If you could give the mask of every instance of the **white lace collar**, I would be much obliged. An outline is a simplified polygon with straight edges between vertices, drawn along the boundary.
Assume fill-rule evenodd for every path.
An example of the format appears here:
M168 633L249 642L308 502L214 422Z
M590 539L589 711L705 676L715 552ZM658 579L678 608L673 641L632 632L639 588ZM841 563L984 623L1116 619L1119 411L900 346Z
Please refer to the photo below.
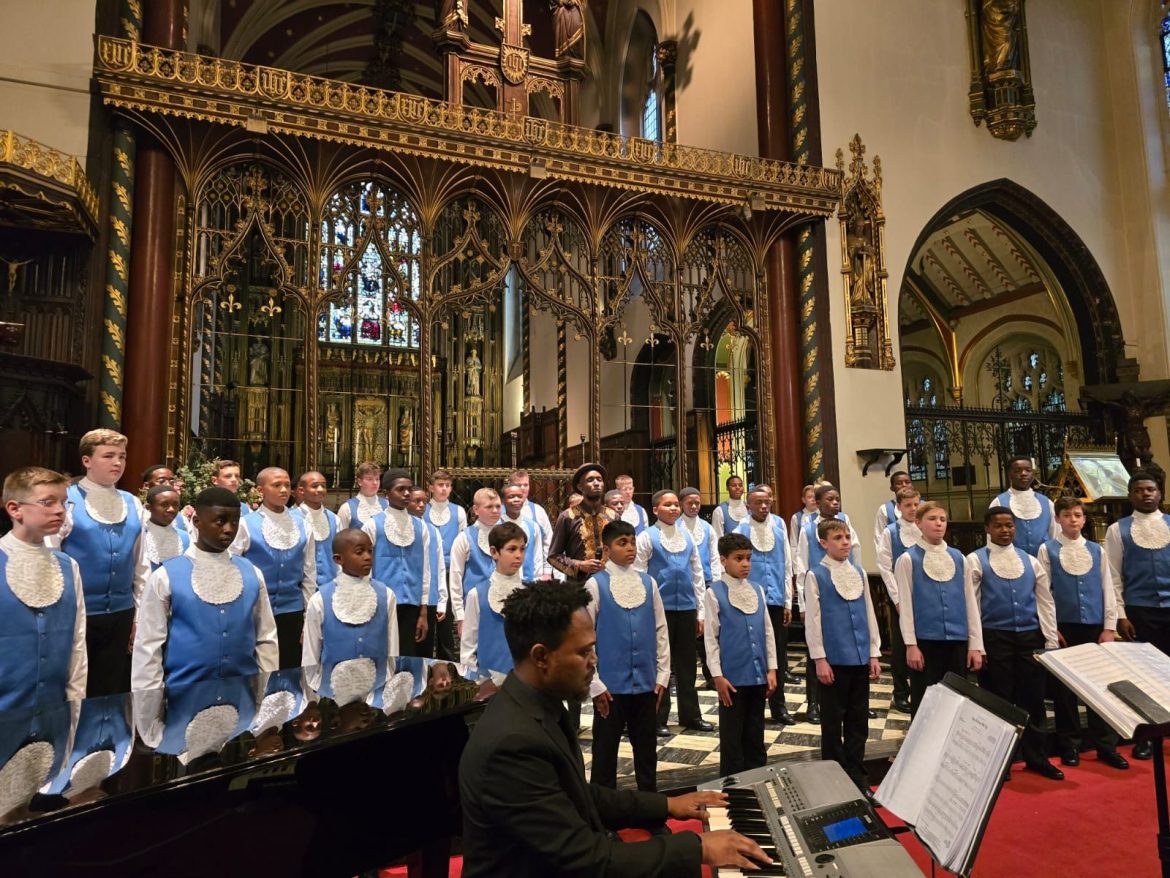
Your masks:
M24 746L11 756L0 769L0 807L5 813L27 803L48 778L55 758L55 751L53 745L46 741L35 741Z
M487 598L490 608L499 615L503 615L504 603L507 597L524 585L519 573L510 576L506 576L497 572L492 573L489 580Z
M250 729L253 735L257 737L266 730L280 727L295 715L297 704L297 697L292 692L285 690L279 690L266 695L262 700Z
M397 713L405 709L410 701L414 686L414 675L408 671L402 671L393 675L387 682L383 689L383 710L385 714L390 715Z
M478 520L474 526L476 532L475 536L476 544L481 552L489 557L491 557L489 537L490 532L499 522L490 525Z
M96 786L109 776L114 766L115 752L110 749L101 749L89 753L76 762L70 772L68 796L75 797L81 793Z
M316 542L322 542L328 539L330 528L329 518L323 506L315 509L304 503L301 507L305 520L309 526Z
M359 701L365 701L372 692L377 677L377 666L374 660L367 656L342 661L334 665L330 670L329 684L335 703L340 707Z
M820 563L829 569L834 588L841 597L846 600L854 600L861 596L864 586L864 580L859 570L850 561L839 561L826 554Z
M451 505L449 501L443 501L431 500L428 505L430 513L429 517L432 524L440 527L447 524L451 518Z
M178 757L183 765L204 754L220 751L232 737L239 720L239 714L235 705L219 704L204 709L195 714L185 731L185 752Z
M404 509L397 509L393 507L387 507L384 511L384 531L387 538L392 544L404 548L413 544L415 539L414 518Z
M1131 537L1138 546L1145 549L1157 551L1170 545L1170 530L1167 526L1165 516L1160 510L1150 513L1134 512L1131 524Z
M180 555L183 551L182 541L178 531L172 525L162 526L147 518L144 539L144 549L148 561L155 565Z
M1059 565L1069 574L1078 576L1086 574L1092 569L1093 559L1083 535L1079 535L1075 540L1070 540L1063 533L1059 533L1056 538L1061 547L1059 553Z
M301 534L296 522L286 508L278 512L262 505L259 510L261 517L261 533L266 544L273 549L284 550L295 548L301 540Z
M1021 491L1013 488L1009 488L1009 507L1015 517L1024 520L1033 520L1040 517L1042 513L1042 504L1032 488Z
M937 544L933 544L922 538L918 544L924 551L923 570L930 579L939 582L950 582L956 574L956 565L953 557L945 540Z
M731 605L747 615L753 615L759 610L759 593L757 588L747 580L733 577L726 573L722 573L721 579L728 589L728 600Z
M377 595L369 577L355 577L339 570L337 577L332 602L333 613L341 622L351 625L361 625L371 621L377 609Z
M243 584L242 575L228 552L208 552L192 543L187 553L193 563L191 579L193 592L202 600L213 605L223 605L233 601L242 594Z
M606 561L605 569L609 576L609 585L610 593L615 603L625 609L635 609L643 605L647 599L647 589L639 573L631 568L621 566L611 561Z
M909 522L899 519L898 524L898 529L899 537L904 546L908 546L918 542L921 537L921 531L915 522Z
M1062 548L1076 545L1085 546L1087 542L1083 534L1074 539L1069 539L1062 531L1056 535L1056 540L1061 544Z
M686 550L686 540L685 536L679 529L676 524L666 524L658 520L654 526L659 529L660 535L660 542L663 549L672 553L678 553Z
M737 500L731 499L726 500L728 513L734 521L739 522L743 520L749 514L745 502L742 498Z
M691 516L684 513L680 518L684 526L693 536L697 537L700 533L702 529L701 525L702 519L698 516Z
M64 575L60 563L50 550L42 544L29 544L17 538L13 533L9 533L0 538L0 547L9 556L6 569L9 588L17 599L32 609L40 609L54 604L62 597L64 590Z
M622 514L621 519L626 522L635 526L639 525L643 519L637 504L631 500L625 507Z
M103 524L119 524L126 520L128 513L126 501L115 486L102 486L91 481L86 476L79 481L78 486L83 493L87 514L96 521Z
M370 496L359 493L356 497L357 500L356 509L357 520L363 524L375 517L380 513L384 511L380 498L377 494ZM388 507L385 511L389 511Z
M1024 574L1024 563L1014 545L1003 546L989 542L987 547L990 566L996 575L1003 579L1012 580L1019 578Z
M763 554L771 552L775 546L775 534L770 516L764 522L758 521L753 517L749 517L750 531L749 535L754 549Z

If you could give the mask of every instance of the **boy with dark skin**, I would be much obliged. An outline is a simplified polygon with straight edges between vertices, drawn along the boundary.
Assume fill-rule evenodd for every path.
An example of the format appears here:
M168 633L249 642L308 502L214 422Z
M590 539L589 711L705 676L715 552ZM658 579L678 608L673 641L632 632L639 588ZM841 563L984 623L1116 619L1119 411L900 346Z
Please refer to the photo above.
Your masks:
M170 484L164 483L151 488L147 493L144 506L149 517L145 525L143 552L153 571L163 562L179 555L186 551L190 544L190 537L185 527L181 529L174 526L180 507L180 495Z
M413 484L410 475L404 470L389 470L381 477L388 508L369 521L362 528L371 538L375 550L374 577L391 588L396 597L400 647L403 655L414 655L426 641L428 632L428 600L431 586L430 557L430 530L421 519L413 518L407 509Z
M298 480L294 493L297 504L292 510L302 518L313 535L315 543L316 579L318 586L335 578L338 569L332 553L332 542L340 526L335 513L323 506L328 492L327 478L318 471L310 471L302 474Z
M900 470L892 474L890 480L890 489L893 495L893 499L885 501L878 509L875 518L874 533L875 547L880 541L882 535L890 523L898 519L897 500L897 495L900 490L913 487L913 483L908 473Z
M711 523L717 538L734 531L739 524L747 518L748 512L744 499L745 486L741 477L733 475L726 480L726 487L729 499L718 505L712 513Z
M436 635L440 624L444 619L448 596L446 563L441 535L437 527L430 523L425 516L429 495L427 488L416 485L411 488L407 510L413 517L421 519L430 533L429 557L431 574L430 588L427 607L427 638L417 650L422 657L434 658L436 649Z
M1017 457L1010 460L1008 473L1010 489L992 500L988 507L1007 507L1016 520L1014 544L1032 556L1037 555L1040 546L1047 540L1056 537L1060 530L1055 518L1052 501L1046 496L1036 493L1032 487L1035 480L1034 468L1031 459L1026 457Z

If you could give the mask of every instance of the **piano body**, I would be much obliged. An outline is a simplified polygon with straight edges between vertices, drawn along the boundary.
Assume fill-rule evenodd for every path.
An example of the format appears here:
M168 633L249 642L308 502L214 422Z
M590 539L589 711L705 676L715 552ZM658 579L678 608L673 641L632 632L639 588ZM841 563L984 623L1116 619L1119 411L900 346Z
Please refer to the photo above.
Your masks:
M729 808L711 811L710 829L734 829L756 840L772 859L774 864L749 873L727 868L717 869L718 878L779 875L795 878L921 878L922 872L836 762L804 762L753 769L699 786L703 790L722 790L729 795Z
M444 661L393 657L384 668L297 669L253 678L210 681L179 691L136 692L104 699L92 710L87 702L0 714L0 873L7 878L96 878L100 876L354 876L409 857L412 876L447 876L450 840L462 831L456 772L470 723L494 688L489 678Z

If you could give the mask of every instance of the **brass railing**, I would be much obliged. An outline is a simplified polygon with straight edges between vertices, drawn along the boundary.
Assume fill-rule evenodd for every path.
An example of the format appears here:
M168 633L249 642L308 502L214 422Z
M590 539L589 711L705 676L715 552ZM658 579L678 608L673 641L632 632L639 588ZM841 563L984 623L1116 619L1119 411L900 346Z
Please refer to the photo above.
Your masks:
M79 162L72 156L10 130L0 130L0 164L7 164L52 180L73 190L91 222L97 225L98 199L95 191Z

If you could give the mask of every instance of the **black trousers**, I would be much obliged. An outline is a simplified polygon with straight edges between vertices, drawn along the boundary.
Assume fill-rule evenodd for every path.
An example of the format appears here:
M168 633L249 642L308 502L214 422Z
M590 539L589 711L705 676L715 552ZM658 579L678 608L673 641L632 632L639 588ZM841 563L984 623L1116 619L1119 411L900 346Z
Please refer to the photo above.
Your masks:
M773 630L775 648L777 659L777 684L775 692L768 700L769 711L773 717L786 710L784 683L784 674L788 667L787 658L788 628L784 624L784 607L768 604L767 609Z
M767 757L764 741L764 706L766 698L766 685L761 685L739 686L732 696L732 707L719 706L720 776L726 776L743 770L766 765Z
M865 747L868 736L868 719L869 689L868 666L832 666L834 681L831 686L821 686L819 690L821 701L821 747L822 759L836 761L861 790L868 789L869 784L864 768Z
M603 718L595 712L592 729L592 755L591 782L612 789L616 788L618 750L623 731L627 732L631 741L637 789L656 793L657 740L655 732L656 720L656 694L652 692L636 694L613 694L608 716Z
M419 657L430 658L435 658L435 649L437 637L437 607L428 605L427 608L427 634L423 641L415 644L416 651L415 655Z
M1020 754L1027 765L1034 765L1047 761L1044 743L1043 723L1046 715L1043 698L1046 674L1043 667L1032 657L1035 652L1044 648L1044 639L1041 630L1018 632L995 629L983 629L986 662L980 676L980 684L989 691L1011 702L1028 713L1029 719L1020 744Z
M88 667L86 690L88 697L118 694L130 691L130 636L135 615L134 608L123 611L104 614L86 615L86 640Z
M805 687L807 707L809 709L820 703L820 686L819 681L816 675L815 661L808 657L805 667Z
M1156 608L1133 606L1126 606L1127 616L1134 625L1138 640L1150 643L1164 653L1170 656L1170 608Z
M966 675L966 668L968 645L966 640L954 641L920 640L916 643L924 658L924 667L922 671L908 670L912 718L921 703L926 688L941 681L947 672L953 672L961 676Z
M455 640L455 623L449 597L448 597L444 618L436 623L436 633L435 654L437 658L447 661L457 661L458 657Z
M396 618L399 637L399 656L410 657L422 655L424 643L415 643L415 631L419 616L420 605L411 605L397 604L396 609Z
M1047 681L1054 705L1055 726L1061 750L1079 751L1081 743L1081 731L1077 696L1054 676L1049 676ZM1087 708L1086 722L1090 741L1099 752L1115 750L1119 739L1118 735L1098 714ZM1076 623L1060 623L1059 629L1068 646L1096 643L1102 631L1102 626Z
M302 639L304 620L304 611L278 614L274 616L277 632L279 655L279 665L280 669L301 667Z
M695 685L697 661L695 636L697 615L697 610L672 611L668 609L665 613L671 656L671 667L675 676L679 721L684 726L692 726L700 721L701 717ZM669 688L663 695L662 703L657 713L658 725L667 725L671 704Z
M892 696L894 701L908 701L910 697L909 671L906 659L906 649L899 622L898 613L895 608L892 617L892 622L890 670L893 683L893 691Z

